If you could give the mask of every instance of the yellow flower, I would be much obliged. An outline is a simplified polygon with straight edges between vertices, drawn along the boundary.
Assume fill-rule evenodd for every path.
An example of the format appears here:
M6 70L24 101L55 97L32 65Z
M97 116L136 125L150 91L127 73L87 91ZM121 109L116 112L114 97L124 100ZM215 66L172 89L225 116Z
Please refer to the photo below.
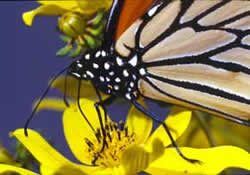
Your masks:
M81 165L77 165L71 162L62 156L55 150L36 132L32 130L28 130L29 137L24 136L23 129L15 130L11 135L17 138L33 155L41 164L41 168L42 174L46 174L48 170L52 174L65 174L65 169L69 169L66 174L72 174L75 170L78 175L87 173L99 175L104 174L115 174L119 175L126 174L134 174L148 167L149 164L159 158L164 151L163 143L170 143L168 139L161 141L158 138L164 137L164 135L160 135L162 127L158 128L151 137L149 137L152 127L152 120L140 114L140 112L133 108L131 108L126 124L118 124L108 119L108 124L109 128L106 128L107 136L106 138L108 146L101 152L100 152L102 144L98 142L102 142L102 136L97 134L98 133L99 123L97 114L94 107L94 101L88 100L81 100L81 106L84 112L87 116L96 133L93 132L79 111L78 107L71 103L70 108L66 108L64 109L63 102L51 99L47 99L41 104L40 109L50 107L58 110L65 110L63 117L63 122L65 137L73 153L79 161L85 164L91 164L97 154L99 155L95 163L98 167L92 167ZM175 129L172 133L174 137L178 137L185 129L189 122L191 113L188 111L180 111L176 114L172 113L168 119L168 124L174 123L182 118L183 119ZM131 161L131 155L133 155L133 159ZM138 162L136 166L135 162Z
M37 2L41 4L41 6L31 11L30 11L23 13L23 19L24 23L28 26L31 26L33 21L34 17L38 15L52 16L56 16L64 14L67 12L75 12L77 13L89 15L94 13L101 9L105 9L105 10L109 9L112 3L112 0L82 0L62 1L52 1L54 0L49 1L37 0L39 1Z
M45 99L39 109L47 108L59 110L64 110L63 123L64 133L68 144L76 158L84 164L76 164L63 157L55 150L36 132L32 130L28 130L29 136L27 137L23 134L23 129L19 129L12 133L34 156L42 164L40 169L42 174L79 175L83 174L100 175L134 175L141 171L144 171L154 175L166 175L185 174L198 175L205 174L209 175L216 174L229 167L236 167L250 169L250 154L240 148L229 146L223 146L214 148L206 149L181 148L181 151L189 158L200 160L202 164L192 164L184 160L179 156L174 148L165 148L171 143L162 126L158 127L151 135L152 125L152 121L148 118L132 107L127 118L126 124L118 124L108 118L106 130L107 135L106 139L107 145L101 153L103 135L101 134L98 116L94 107L94 101L86 99L81 100L81 107L95 131L94 133L91 128L80 113L78 107L72 102L69 108L66 108L62 101L55 99ZM175 140L184 132L188 125L191 117L191 112L175 106L165 123L170 127ZM91 164L95 160L96 167L84 165ZM0 166L0 172L4 168ZM10 170L9 166L4 169Z

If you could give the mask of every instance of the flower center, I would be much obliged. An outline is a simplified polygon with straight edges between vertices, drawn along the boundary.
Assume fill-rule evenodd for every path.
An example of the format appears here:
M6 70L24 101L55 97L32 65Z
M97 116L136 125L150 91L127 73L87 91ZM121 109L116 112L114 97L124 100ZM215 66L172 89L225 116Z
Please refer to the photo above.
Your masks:
M85 138L85 142L88 146L88 154L92 159L94 164L99 166L108 167L114 167L119 165L123 151L131 144L135 142L135 134L133 133L129 133L127 127L125 127L123 120L118 123L111 121L109 121L105 127L105 135L106 133L104 145L103 144L104 137L100 128L98 130L97 128L96 137L96 141L90 141L89 139Z

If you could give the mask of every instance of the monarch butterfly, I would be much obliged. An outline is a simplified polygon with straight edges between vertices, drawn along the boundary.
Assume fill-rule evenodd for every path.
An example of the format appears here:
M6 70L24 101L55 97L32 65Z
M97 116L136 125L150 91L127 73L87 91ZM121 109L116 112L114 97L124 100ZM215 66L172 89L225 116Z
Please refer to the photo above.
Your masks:
M119 97L126 99L142 112L163 125L174 146L183 158L192 162L196 161L187 158L180 152L171 135L167 126L153 113L147 110L136 101L141 96L156 100L184 106L204 111L244 125L250 126L250 92L248 88L250 83L250 1L244 0L164 0L160 1L152 0L114 0L104 34L103 44L99 49L84 54L82 58L74 62L68 67L63 70L79 80L78 95L80 92L81 80L89 80L95 88L100 101L95 107L100 114L99 105L103 107ZM101 99L100 91L110 95L108 99ZM103 134L105 135L104 123L100 120ZM30 123L28 119L26 126Z

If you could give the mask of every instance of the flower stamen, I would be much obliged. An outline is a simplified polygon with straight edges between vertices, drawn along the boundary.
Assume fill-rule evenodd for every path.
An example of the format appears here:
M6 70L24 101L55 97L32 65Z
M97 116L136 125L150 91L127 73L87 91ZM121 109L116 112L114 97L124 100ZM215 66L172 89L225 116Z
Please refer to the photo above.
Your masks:
M94 140L90 141L89 139L85 138L85 143L87 144L88 156L94 158L92 157L96 157L94 162L96 166L97 165L105 167L114 167L119 165L120 163L121 158L122 154L127 147L135 142L135 134L133 133L129 134L128 129L123 121L121 121L118 123L110 121L106 124L105 128L105 132L106 136L105 141L105 147L102 151L103 134L101 132L100 128L98 128L95 134L97 139L98 140Z

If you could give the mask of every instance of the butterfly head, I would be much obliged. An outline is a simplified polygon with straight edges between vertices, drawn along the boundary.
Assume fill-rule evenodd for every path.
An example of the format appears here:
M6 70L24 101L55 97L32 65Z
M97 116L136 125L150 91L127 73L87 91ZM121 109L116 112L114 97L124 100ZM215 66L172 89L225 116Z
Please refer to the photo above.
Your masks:
M85 53L82 57L82 58L73 62L68 70L69 74L78 79L85 79L90 80L95 78L95 75L99 74L101 70L102 67L106 67L103 65L105 64L104 61L107 56L107 54L105 51L101 50L97 50L97 51Z

